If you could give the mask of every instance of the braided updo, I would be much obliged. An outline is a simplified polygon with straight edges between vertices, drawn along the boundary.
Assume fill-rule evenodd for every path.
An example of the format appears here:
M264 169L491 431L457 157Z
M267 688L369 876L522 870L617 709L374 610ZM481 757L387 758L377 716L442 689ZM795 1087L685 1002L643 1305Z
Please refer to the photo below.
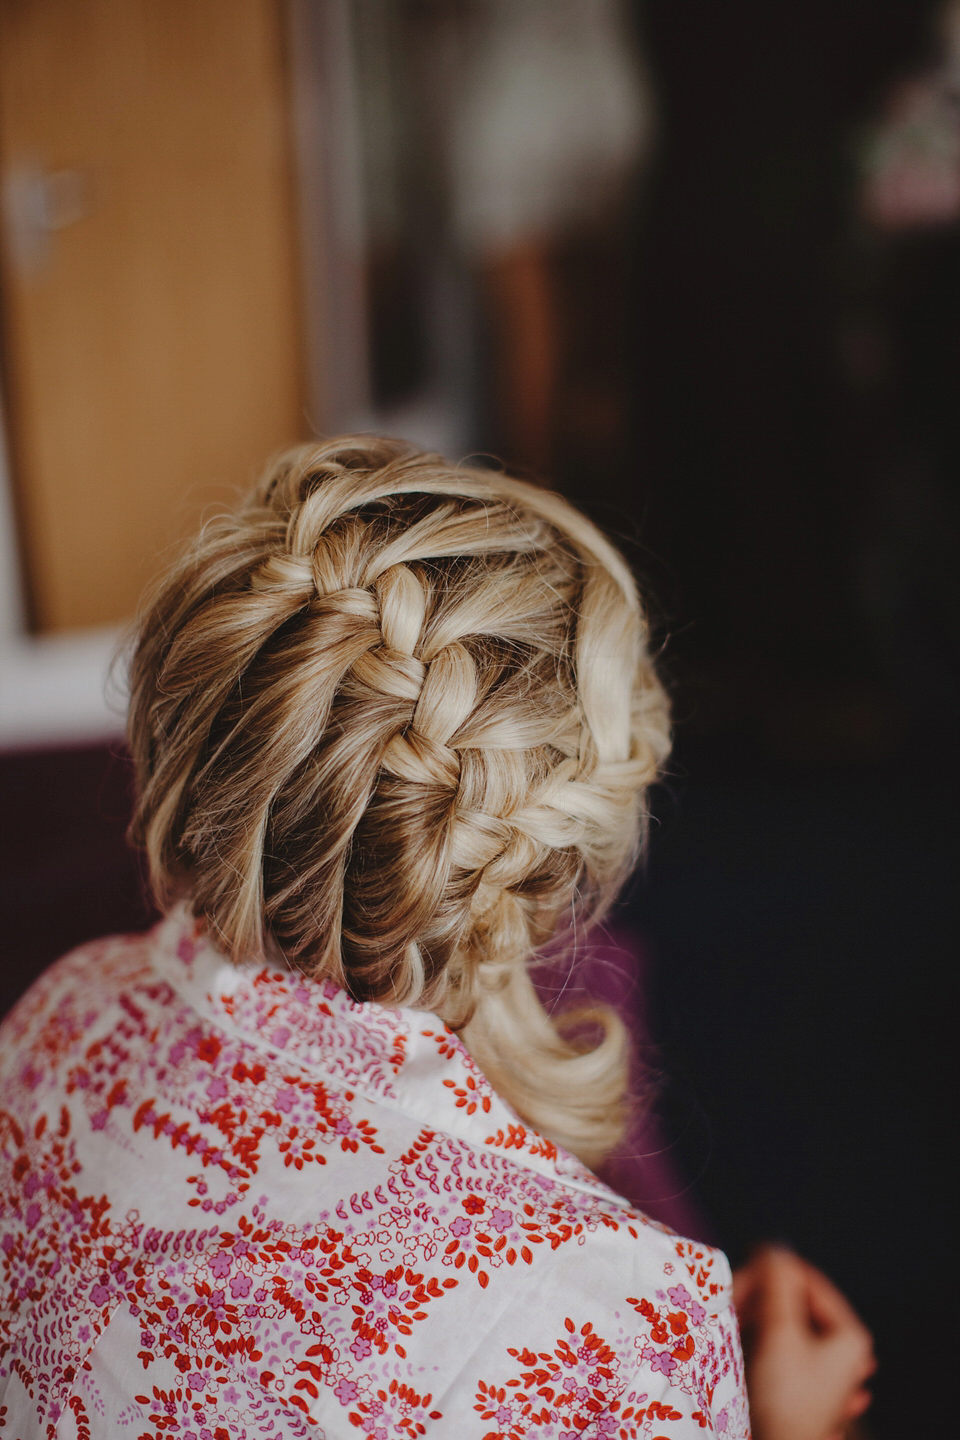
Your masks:
M140 622L132 665L129 733L140 785L132 835L147 850L152 881L161 905L183 895L232 957L278 955L310 975L330 977L357 999L421 1007L460 1031L489 1079L525 1118L590 1161L611 1148L621 1128L625 1075L624 1036L613 1017L596 1013L601 1038L558 1028L537 1001L526 964L565 920L590 920L609 903L636 858L644 819L643 796L669 746L665 699L646 655L643 616L627 566L593 526L557 496L495 473L456 467L397 442L358 436L298 449L280 460L238 512L210 524L159 587Z

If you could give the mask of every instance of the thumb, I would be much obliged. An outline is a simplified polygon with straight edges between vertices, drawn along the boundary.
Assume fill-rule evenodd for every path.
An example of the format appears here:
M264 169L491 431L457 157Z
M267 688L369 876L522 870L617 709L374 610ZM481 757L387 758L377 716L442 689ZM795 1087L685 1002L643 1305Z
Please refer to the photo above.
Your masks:
M768 1245L756 1256L756 1286L754 1298L756 1320L763 1329L773 1326L791 1326L804 1325L807 1320L807 1278L805 1265L792 1251L780 1246Z

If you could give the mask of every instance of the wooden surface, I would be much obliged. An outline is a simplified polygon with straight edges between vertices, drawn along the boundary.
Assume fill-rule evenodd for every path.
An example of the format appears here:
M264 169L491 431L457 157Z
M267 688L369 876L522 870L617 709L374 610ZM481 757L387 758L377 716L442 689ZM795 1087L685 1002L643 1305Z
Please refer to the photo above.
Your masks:
M119 621L132 612L143 587L178 537L193 528L204 508L245 486L272 452L304 434L299 307L283 46L283 9L278 0L0 0L0 154L7 196L2 268L4 367L15 486L33 624L40 630ZM38 176L54 228L41 255L11 215L10 195L28 195Z

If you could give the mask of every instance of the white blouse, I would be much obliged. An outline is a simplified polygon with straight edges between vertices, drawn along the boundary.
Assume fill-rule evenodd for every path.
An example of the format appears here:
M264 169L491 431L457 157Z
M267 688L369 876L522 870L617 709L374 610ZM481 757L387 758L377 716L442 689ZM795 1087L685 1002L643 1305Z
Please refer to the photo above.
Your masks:
M457 1037L430 1013L351 1002L337 987L286 971L232 966L179 910L146 936L111 938L84 946L49 970L3 1024L0 1057L0 1428L13 1438L130 1436L134 1440L275 1440L304 1437L590 1440L750 1433L727 1259L640 1216L573 1158L522 1124L488 1084Z

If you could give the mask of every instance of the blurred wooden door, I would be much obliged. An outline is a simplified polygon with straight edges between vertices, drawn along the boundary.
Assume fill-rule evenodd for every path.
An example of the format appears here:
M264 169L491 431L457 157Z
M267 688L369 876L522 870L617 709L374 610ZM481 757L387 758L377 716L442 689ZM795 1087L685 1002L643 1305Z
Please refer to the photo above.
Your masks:
M17 505L33 622L41 631L98 624L126 618L163 554L209 505L245 485L269 453L304 433L299 305L281 0L0 0L0 155L4 184L2 311L4 376Z

